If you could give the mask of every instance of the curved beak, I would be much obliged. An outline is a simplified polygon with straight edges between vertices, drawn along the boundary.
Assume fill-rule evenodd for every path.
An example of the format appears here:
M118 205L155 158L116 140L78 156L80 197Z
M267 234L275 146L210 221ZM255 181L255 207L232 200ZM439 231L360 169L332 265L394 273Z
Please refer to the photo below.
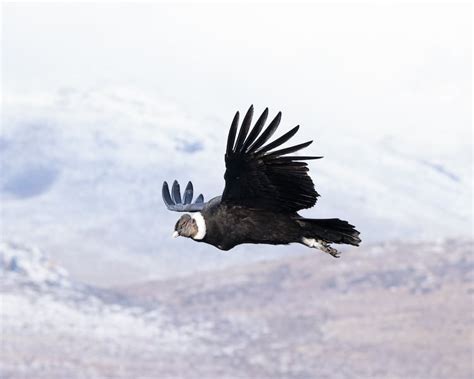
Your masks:
M172 235L173 238L177 238L179 235L180 234L176 231L174 231Z

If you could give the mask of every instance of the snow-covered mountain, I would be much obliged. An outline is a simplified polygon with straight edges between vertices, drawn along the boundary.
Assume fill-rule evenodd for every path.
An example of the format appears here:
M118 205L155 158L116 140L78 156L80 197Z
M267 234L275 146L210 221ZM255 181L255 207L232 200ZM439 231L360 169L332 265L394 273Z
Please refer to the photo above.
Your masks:
M214 249L182 239L172 240L170 236L177 215L167 211L161 202L161 185L164 180L179 179L183 185L189 180L208 198L219 194L223 187L223 150L231 114L220 114L192 116L177 105L152 95L121 88L78 90L68 88L51 94L23 95L7 94L4 100L2 133L0 137L0 197L2 204L3 232L6 238L43 246L76 277L100 284L133 281L139 278L172 276L198 269L208 269L274 256L308 252L302 247L269 249L261 246L241 246L228 255ZM311 174L321 195L316 208L302 213L314 217L340 217L349 220L361 230L364 243L392 239L412 239L467 235L471 230L472 173L470 169L470 141L448 137L446 143L431 139L428 144L416 136L396 135L341 127L341 131L303 124L296 142L316 138L316 142L306 150L326 157L311 164ZM287 120L284 114L280 134L300 120ZM257 106L256 113L264 109Z
M457 378L472 378L471 314L473 261L473 241L460 239L422 243L388 243L362 247L357 255L348 255L345 260L323 260L323 255L296 256L167 280L143 282L106 291L82 284L68 278L65 270L53 263L39 249L4 242L0 247L0 328L2 339L0 354L0 378L144 378L155 377L204 378L241 377L283 378L334 377L335 371L340 378L379 377L417 377L444 378L447 374Z
M76 378L101 376L103 365L116 364L120 361L120 355L140 351L145 352L154 348L165 354L184 354L192 348L191 344L198 346L197 339L206 336L206 326L194 325L183 327L174 323L171 315L159 303L151 303L146 306L133 305L127 297L109 291L101 290L70 279L66 270L56 264L38 249L11 242L1 242L0 247L0 326L2 338L0 369L0 377L20 377L24 374L28 377L72 377ZM76 365L69 359L74 356L80 361L91 359L96 354L104 353L105 346L110 362L102 361L94 365L83 367L78 371L70 369Z
M52 286L57 287L71 288L71 282L68 274L66 270L60 266L54 263L43 254L39 249L3 241L0 244L0 272L2 276L2 285L23 286L29 286L44 289Z

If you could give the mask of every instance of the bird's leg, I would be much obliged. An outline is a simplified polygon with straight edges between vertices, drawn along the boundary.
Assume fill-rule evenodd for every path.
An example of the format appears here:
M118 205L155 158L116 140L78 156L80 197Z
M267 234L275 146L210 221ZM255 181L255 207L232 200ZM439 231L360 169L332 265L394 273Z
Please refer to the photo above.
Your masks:
M319 239L309 238L302 238L302 243L309 247L318 249L336 258L339 258L341 253L337 250L329 245L329 243L325 241Z

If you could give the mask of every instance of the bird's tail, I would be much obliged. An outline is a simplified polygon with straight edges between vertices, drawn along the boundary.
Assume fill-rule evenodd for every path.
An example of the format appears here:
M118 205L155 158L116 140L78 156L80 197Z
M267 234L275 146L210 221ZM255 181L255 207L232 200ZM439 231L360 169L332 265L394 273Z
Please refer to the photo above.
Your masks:
M356 230L354 226L350 224L346 221L335 218L333 219L302 219L296 220L302 228L306 238L310 237L313 238L320 239L328 243L347 244L358 246L362 240L359 237L360 233Z

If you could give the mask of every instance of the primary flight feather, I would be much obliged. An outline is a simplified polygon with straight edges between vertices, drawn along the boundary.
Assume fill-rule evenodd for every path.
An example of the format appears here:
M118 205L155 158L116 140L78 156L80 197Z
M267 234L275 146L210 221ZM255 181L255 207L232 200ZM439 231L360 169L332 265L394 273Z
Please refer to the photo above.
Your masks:
M329 244L334 243L358 246L360 242L359 233L354 226L340 219L305 219L296 212L314 206L319 196L309 175L306 160L323 158L318 156L306 156L290 155L310 145L312 141L284 148L278 148L297 133L299 126L295 127L272 142L268 142L280 124L281 116L280 111L264 130L264 126L268 116L268 108L264 111L251 129L253 106L251 106L243 119L239 129L239 111L235 114L228 135L225 156L225 187L221 196L216 197L205 203L202 194L193 202L193 187L191 181L187 185L182 198L179 184L175 180L170 191L167 181L163 183L162 193L164 202L169 210L180 212L191 212L184 215L177 221L173 235L191 238L196 241L208 243L222 250L228 250L242 243L271 244L279 244L300 243L306 246L319 249L335 257L339 257L339 252Z

